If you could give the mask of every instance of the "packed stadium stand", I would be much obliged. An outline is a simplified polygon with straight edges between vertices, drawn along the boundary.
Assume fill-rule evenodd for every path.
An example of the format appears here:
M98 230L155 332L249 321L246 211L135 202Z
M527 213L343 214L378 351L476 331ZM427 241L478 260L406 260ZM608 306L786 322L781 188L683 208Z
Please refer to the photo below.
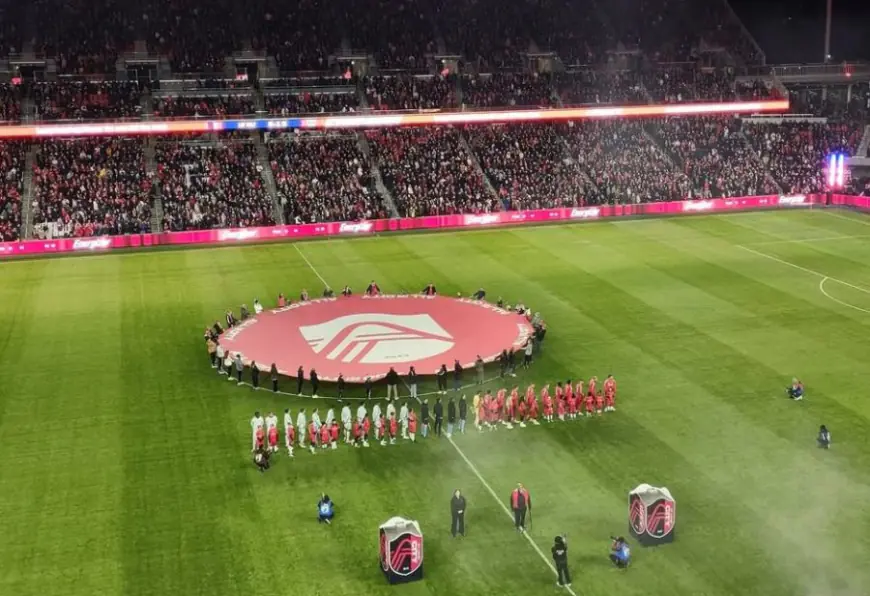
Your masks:
M369 130L340 134L216 134L192 137L27 140L0 144L0 238L7 240L29 235L51 237L233 227L586 205L824 191L824 161L832 151L852 155L867 147L870 116L870 73L858 82L788 81L764 65L764 55L724 0L702 3L668 0L498 2L494 0L364 0L349 9L324 0L187 3L153 0L128 5L115 0L39 0L0 7L0 64L8 64L9 78L0 82L0 124L121 119L280 117L395 111L410 112L748 100L789 97L792 115L782 118L716 116ZM851 182L856 192L869 192L865 176ZM42 67L27 66L24 55Z

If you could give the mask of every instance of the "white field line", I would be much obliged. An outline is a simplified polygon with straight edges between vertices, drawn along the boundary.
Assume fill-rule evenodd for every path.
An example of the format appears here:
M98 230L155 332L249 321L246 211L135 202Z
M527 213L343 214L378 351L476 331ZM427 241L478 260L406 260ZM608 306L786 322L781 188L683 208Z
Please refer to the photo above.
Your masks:
M824 285L826 281L838 281L828 277L824 277L819 284L819 289L822 294L834 302L846 307L859 311L870 314L870 310L848 303L837 298L831 295L825 290Z
M833 241L860 239L865 239L870 238L870 234L865 235L844 235L824 237L783 240L777 240L754 242L747 243L742 246L762 246L784 244L798 244Z
M315 268L299 247L299 243L294 241L293 245L297 252L312 271L320 280L324 285L326 287L331 287Z
M862 225L870 226L870 221L863 219L856 218L843 215L832 212L830 209L823 209L822 211L831 217L848 221Z

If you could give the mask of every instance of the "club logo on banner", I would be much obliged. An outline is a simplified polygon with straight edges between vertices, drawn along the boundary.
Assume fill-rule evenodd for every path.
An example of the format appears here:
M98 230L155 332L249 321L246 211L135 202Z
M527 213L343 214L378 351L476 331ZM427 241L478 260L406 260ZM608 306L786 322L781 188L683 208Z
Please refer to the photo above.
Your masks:
M674 536L676 504L674 499L666 487L654 487L647 484L642 484L629 493L629 533L644 546L652 546L672 541Z
M325 355L326 359L350 363L378 364L410 362L436 356L450 350L454 344L452 336L428 314L404 315L381 313L362 313L339 317L319 324L301 327L300 332L315 353Z
M422 537L409 533L405 533L393 539L390 545L390 566L393 572L401 576L409 576L416 572L419 568L423 560L422 553Z

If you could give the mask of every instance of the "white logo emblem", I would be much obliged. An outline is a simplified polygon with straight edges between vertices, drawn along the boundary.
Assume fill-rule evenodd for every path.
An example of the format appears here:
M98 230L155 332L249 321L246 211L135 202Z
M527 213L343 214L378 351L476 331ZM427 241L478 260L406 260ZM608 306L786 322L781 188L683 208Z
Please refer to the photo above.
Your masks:
M374 225L370 222L346 223L342 222L339 227L339 233L366 233L372 231L373 226Z
M76 239L73 244L73 250L91 250L108 248L111 244L111 240L108 238L96 238L94 239Z
M494 214L485 214L481 215L465 215L464 225L486 225L498 222L499 220L499 216Z
M574 208L576 209L572 209L570 216L572 218L589 219L598 218L600 213L600 208L586 208L580 209Z
M361 313L339 317L323 323L300 327L300 332L316 354L324 354L328 360L337 360L347 363L355 362L365 364L386 364L401 363L425 359L447 352L454 344L452 336L445 330L428 314L400 315L381 313Z
M241 230L220 230L218 233L218 241L235 240L242 241L258 237L258 231L255 229L243 229Z
M778 202L782 205L803 205L806 201L806 195L793 195L791 196L780 196Z
M701 200L703 201L683 201L683 212L699 211L703 211L710 210L714 207L713 201Z

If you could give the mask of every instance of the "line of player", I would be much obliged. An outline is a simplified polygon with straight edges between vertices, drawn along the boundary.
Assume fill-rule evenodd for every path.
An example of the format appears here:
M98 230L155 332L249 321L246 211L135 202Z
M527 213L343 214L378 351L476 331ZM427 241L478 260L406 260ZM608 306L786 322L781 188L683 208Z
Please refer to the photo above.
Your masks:
M329 408L323 422L320 417L318 408L314 408L309 421L304 407L300 409L294 423L289 407L284 414L284 444L289 456L293 458L295 448L307 449L314 455L318 449L336 449L343 433L343 443L357 447L369 447L369 438L374 426L374 438L381 446L394 445L399 437L416 443L418 425L422 424L422 436L427 438L430 424L428 399L421 401L421 420L405 401L396 412L396 401L388 398L385 409L375 402L370 418L365 403L359 404L354 418L349 405L342 407L340 426L333 408ZM551 397L549 383L541 389L539 403L534 384L529 385L523 397L517 386L509 392L502 387L494 396L489 389L483 395L475 394L472 403L477 431L496 430L498 423L511 430L515 423L524 428L527 423L539 425L539 418L546 422L573 420L615 411L616 381L610 374L599 390L597 377L591 377L585 389L582 380L575 385L570 380L563 384L558 382ZM264 418L256 411L250 422L252 431L252 452L266 451L277 454L279 441L278 418L272 411ZM438 396L435 408L435 435L440 437L443 420L443 409ZM459 430L464 433L467 407L459 406ZM450 418L450 410L448 406L447 438L451 436L455 420Z

